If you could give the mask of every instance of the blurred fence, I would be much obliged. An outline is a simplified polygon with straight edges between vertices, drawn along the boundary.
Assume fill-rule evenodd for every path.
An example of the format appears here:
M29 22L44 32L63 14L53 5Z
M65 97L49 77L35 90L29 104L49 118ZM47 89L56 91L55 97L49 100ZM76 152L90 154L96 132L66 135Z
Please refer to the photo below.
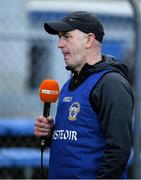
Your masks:
M21 124L21 127L25 126L25 122L29 121L33 123L30 126L34 126L34 118L38 115L42 113L42 104L39 99L38 92L39 86L43 79L53 78L59 81L61 87L65 80L69 77L69 73L65 71L65 66L60 52L56 47L56 37L51 37L46 34L43 29L43 22L48 19L57 19L62 17L68 13L68 10L64 11L64 6L62 11L51 10L43 8L45 10L39 10L33 9L28 5L32 5L25 0L0 0L0 76L0 121L7 122L10 118L13 123L10 123L6 126L7 130L6 133L2 133L4 126L0 126L0 140L1 148L24 147L33 148L38 150L39 146L39 141L33 136L33 128L31 128L31 133L25 135L16 133L13 136L11 128L7 126L15 126L14 132L19 128L19 120ZM97 10L98 13L96 13L103 23L106 34L103 46L103 53L110 54L116 57L118 61L127 63L130 69L130 79L133 84L134 45L134 41L133 20L132 13L123 14L115 13L107 14ZM28 165L22 166L0 166L0 178L9 178L13 179L18 178L40 178L40 166L32 166ZM55 115L56 105L52 105L51 114ZM94 8L94 1L88 1L87 5ZM26 128L28 129L30 124L26 124ZM16 154L20 157L23 154ZM110 11L109 3L107 7ZM100 2L100 0L95 2Z

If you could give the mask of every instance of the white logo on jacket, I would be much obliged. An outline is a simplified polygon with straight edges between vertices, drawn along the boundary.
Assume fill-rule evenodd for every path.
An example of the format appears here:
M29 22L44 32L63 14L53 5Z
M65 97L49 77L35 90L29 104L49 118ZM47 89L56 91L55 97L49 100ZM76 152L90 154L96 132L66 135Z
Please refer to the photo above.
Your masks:
M63 100L63 102L71 102L72 101L72 97L64 97Z
M53 135L53 139L56 140L70 140L77 141L77 132L73 130L54 130Z

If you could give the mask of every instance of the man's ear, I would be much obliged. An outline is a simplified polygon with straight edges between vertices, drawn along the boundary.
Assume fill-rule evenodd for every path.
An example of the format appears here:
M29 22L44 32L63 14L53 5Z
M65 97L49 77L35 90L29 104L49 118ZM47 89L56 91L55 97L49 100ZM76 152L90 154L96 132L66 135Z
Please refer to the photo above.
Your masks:
M87 39L86 49L87 48L88 48L92 47L95 41L95 35L93 33L89 33Z

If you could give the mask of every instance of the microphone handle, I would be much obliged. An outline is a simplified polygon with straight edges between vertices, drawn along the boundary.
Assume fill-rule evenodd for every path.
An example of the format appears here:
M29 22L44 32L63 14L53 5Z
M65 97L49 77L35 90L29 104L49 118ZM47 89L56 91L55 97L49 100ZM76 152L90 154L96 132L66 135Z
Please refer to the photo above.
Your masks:
M43 116L47 118L49 116L50 112L50 103L44 102Z
M41 137L40 147L41 149L41 165L42 175L42 179L46 178L45 177L44 173L43 158L43 154L45 146L46 138L47 137L42 136L44 137ZM50 103L44 102L43 115L43 116L47 118L49 116L50 112Z
M50 112L50 103L44 102L43 115L43 116L47 118L49 116ZM44 137L41 137L41 149L44 149L46 137L42 136Z

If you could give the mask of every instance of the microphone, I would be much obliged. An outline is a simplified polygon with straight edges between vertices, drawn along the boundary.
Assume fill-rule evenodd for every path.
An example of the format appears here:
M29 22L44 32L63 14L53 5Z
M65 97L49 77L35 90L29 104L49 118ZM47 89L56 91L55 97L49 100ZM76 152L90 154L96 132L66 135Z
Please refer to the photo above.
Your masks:
M39 91L40 100L43 102L44 102L43 115L43 116L47 118L49 116L50 110L50 104L56 102L58 98L59 94L59 85L57 81L55 80L50 79L46 79L45 81L44 79L40 86ZM45 144L45 138L42 137L41 140L41 145L44 146Z
M57 101L59 94L59 86L57 81L50 79L46 79L45 81L44 79L40 86L39 91L40 99L43 103L44 101L44 106L43 115L44 117L48 117L49 116L50 108L50 103L53 103Z
M40 100L43 102L44 102L43 115L43 116L47 118L49 116L50 112L50 104L56 102L58 98L59 94L59 86L57 82L57 81L50 79L46 79L45 81L44 79L40 86L39 91ZM43 158L43 153L45 146L45 139L46 139L45 137L41 137L41 165L42 174L42 178L43 180L45 176L44 175Z

